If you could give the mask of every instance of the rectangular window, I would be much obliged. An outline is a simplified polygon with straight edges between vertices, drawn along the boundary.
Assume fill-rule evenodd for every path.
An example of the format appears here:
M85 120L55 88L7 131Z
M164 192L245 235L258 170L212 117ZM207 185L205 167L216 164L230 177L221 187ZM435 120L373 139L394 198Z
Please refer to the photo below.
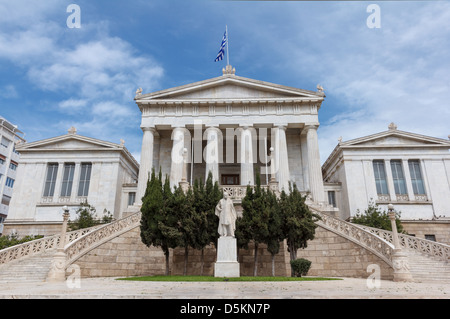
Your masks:
M8 148L11 142L11 141L3 137L1 139L1 144L3 147Z
M11 197L6 195L4 195L3 194L1 203L4 205L9 206L11 199Z
M80 183L79 181L78 195L83 197L88 196L90 180L92 165L93 164L87 163L83 163L81 164Z
M75 164L71 163L66 163L64 164L63 181L62 179L61 195L62 197L66 197L71 196L71 192L72 188L74 174Z
M134 204L135 202L136 193L135 192L132 192L128 193L128 206L130 206Z
M425 239L427 240L436 241L436 238L434 234L425 234Z
M425 194L424 184L421 172L419 160L409 160L408 162L411 178L412 185L414 194L417 195L421 195Z
M16 164L18 163L12 162L11 162L9 166L10 169L15 171L16 170L18 165Z
M47 168L47 172L43 196L45 197L49 197L54 195L55 185L57 174L58 168L58 164L54 163L56 164L51 163L53 164L48 164Z
M334 207L336 207L336 204L335 191L328 191L328 200L329 204L333 206Z
M384 165L384 161L380 160L375 160L373 161L373 165L375 180L376 184L377 194L382 195L386 195L389 193L388 190L386 179L385 169Z
M405 181L402 166L402 162L399 160L392 160L391 163L391 167L394 185L395 193L398 195L402 195L407 194L406 184Z
M14 185L15 180L9 177L7 177L6 182L6 186L12 188Z
M239 183L240 178L239 174L222 174L221 177L221 185L240 185L240 181Z

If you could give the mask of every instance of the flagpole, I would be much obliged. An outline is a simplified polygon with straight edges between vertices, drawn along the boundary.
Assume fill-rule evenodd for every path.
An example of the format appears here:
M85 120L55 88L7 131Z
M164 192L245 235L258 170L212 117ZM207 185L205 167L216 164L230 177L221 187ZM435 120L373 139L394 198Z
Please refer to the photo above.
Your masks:
M229 45L228 42L229 44L229 40L227 26L226 24L226 32L227 40L226 38L227 42L226 40L227 50L227 65L231 65L229 63L229 48L228 50Z

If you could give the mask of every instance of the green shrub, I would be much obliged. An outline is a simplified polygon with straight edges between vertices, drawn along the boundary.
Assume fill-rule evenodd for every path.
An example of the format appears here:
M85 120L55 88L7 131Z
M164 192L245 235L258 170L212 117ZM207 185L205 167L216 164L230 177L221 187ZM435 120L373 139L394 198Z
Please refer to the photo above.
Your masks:
M38 235L30 235L20 238L19 238L17 234L12 234L8 235L0 236L0 250L13 246L21 244L33 240L42 238L44 236Z
M293 276L297 277L301 277L307 274L311 266L311 261L308 260L303 258L298 259L292 260L290 262L292 269Z

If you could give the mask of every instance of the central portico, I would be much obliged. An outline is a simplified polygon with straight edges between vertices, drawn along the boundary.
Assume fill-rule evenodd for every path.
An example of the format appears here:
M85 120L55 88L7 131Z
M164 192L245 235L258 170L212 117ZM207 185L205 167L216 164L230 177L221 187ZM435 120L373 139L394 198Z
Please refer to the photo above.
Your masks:
M317 134L318 122L318 111L325 96L321 87L314 92L236 76L234 68L228 65L223 71L223 76L147 94L141 94L142 90L138 90L135 100L142 113L141 127L143 131L143 135L137 197L138 206L144 193L148 177L153 168L170 178L171 186L192 184L195 179L206 179L209 171L222 188L226 188L233 199L240 199L245 186L255 184L255 176L259 172L262 185L288 191L289 183L295 183L300 191L311 194L311 199L317 203L324 203L324 190L321 169Z

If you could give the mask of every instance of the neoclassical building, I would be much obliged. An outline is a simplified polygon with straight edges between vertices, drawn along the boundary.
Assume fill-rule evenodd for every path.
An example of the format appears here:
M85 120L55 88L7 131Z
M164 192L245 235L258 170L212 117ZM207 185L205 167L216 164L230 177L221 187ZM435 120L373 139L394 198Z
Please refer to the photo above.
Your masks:
M317 132L319 124L318 113L325 95L321 87L316 91L304 90L237 76L234 68L228 65L223 71L222 76L147 94L142 94L142 90L138 90L135 100L142 113L141 127L143 131L143 136L137 196L138 205L144 193L146 181L152 169L161 170L163 176L169 176L171 185L192 184L195 179L205 179L210 171L215 179L235 200L239 201L245 194L246 184L254 185L256 175L260 174L262 184L289 191L289 183L295 183L302 192L309 193L313 202L326 205L320 162Z
M5 235L14 232L21 236L28 235L50 235L59 231L62 220L61 206L69 206L71 221L76 218L76 211L82 202L86 202L97 209L97 217L101 218L105 212L109 212L118 220L127 207L134 204L136 185L138 175L139 165L123 144L118 144L104 141L77 134L76 129L72 127L67 134L43 140L18 145L17 149L21 155L8 216L5 222Z
M407 231L416 236L450 244L450 141L442 139L399 130L395 124L391 123L386 131L346 141L340 141L323 165L322 168L325 184L329 188L328 197L331 203L338 207L341 219L347 220L354 216L358 211L363 212L371 203L378 204L382 210L387 210L387 204L393 204L396 210L401 213L402 222Z
M450 277L448 266L449 246L425 239L416 231L416 237L402 235L398 237L390 232L355 225L346 221L357 209L364 210L372 198L380 204L392 203L409 218L448 218L449 145L447 141L399 131L393 127L388 131L339 144L321 168L317 132L319 125L318 112L326 95L319 84L314 92L237 76L232 66L226 66L221 76L173 88L145 94L139 88L134 99L142 114L141 127L143 132L140 167L123 145L80 136L72 128L67 135L20 145L21 158L7 223L8 229L28 228L30 234L55 235L0 252L0 281L3 272L9 271L4 278L17 274L13 263L22 261L34 266L43 255L55 253L60 237L57 230L66 235L64 245L65 270L74 265L79 267L82 277L155 275L165 273L165 257L161 249L144 245L140 238L141 207L149 175L153 169L170 179L171 186L189 187L196 179L205 180L211 171L214 180L234 199L238 212L248 184L254 185L259 174L263 187L289 191L289 185L295 183L300 191L308 195L307 203L321 218L317 223L316 235L307 248L298 250L298 256L313 261L309 275L368 278L368 266L379 265L382 279L404 280L411 275L414 280L440 280ZM63 205L67 205L73 214L81 201L86 199L101 213L103 209L111 211L118 220L100 227L66 233L61 229ZM284 241L274 260L262 244L258 246L259 275L271 275L274 261L277 276L288 276L290 272L290 254ZM189 248L188 274L201 274L199 265L204 256L204 274L213 275L216 258L216 248L212 245L203 252ZM239 249L240 273L245 276L253 274L254 248ZM184 248L173 248L170 253L170 274L182 274L184 267ZM33 279L45 280L52 265L49 261L47 266L33 272Z

